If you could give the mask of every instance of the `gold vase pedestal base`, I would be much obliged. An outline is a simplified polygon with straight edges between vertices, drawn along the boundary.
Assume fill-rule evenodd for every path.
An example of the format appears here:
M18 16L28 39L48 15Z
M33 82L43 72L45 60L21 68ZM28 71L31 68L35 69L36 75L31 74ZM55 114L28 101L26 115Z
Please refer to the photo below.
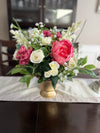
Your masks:
M40 90L40 95L46 98L51 98L56 97L56 93L53 87L52 88L52 84L51 81L45 81L41 83L40 86L41 92Z

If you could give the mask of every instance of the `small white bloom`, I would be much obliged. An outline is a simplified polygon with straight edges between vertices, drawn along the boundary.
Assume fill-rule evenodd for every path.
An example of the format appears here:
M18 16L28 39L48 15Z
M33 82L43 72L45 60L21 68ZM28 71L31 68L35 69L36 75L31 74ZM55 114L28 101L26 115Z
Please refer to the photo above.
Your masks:
M45 78L49 78L51 75L51 70L50 70L46 72L44 72L44 76Z
M42 40L42 44L45 45L50 45L52 40L51 37L43 37Z
M65 62L64 65L67 66L67 62Z
M45 26L41 25L40 25L41 28Z
M44 57L45 57L43 51L39 49L37 50L36 50L31 53L30 60L32 63L38 63L42 62Z
M29 41L29 44L31 44L31 41Z
M67 75L66 75L63 77L67 79Z
M65 66L65 70L68 70L67 66L66 68Z
M58 36L54 35L55 38Z
M59 77L62 77L62 73L61 74L60 72Z
M16 58L17 52L17 50L16 50L13 55L13 60L19 60Z
M57 26L54 26L54 29L57 29Z
M52 31L52 29L49 30Z
M39 24L37 23L34 25L39 26Z
M10 30L11 33L14 34L15 34L15 31L14 30Z
M39 22L40 25L44 24L42 23L44 22Z
M77 76L77 74L80 72L78 71L80 70L76 69L72 71L76 74L74 75Z
M10 26L11 30L13 28L13 24L11 24Z

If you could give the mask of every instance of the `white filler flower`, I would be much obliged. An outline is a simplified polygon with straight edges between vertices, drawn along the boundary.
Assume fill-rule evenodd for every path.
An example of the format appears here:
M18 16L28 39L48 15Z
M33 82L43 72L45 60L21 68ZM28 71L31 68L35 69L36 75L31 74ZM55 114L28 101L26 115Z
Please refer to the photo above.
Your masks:
M43 37L42 40L42 44L45 45L51 45L51 41L52 41L51 37Z
M44 57L45 57L43 51L39 49L40 50L36 50L31 53L30 60L32 63L38 63L42 62Z

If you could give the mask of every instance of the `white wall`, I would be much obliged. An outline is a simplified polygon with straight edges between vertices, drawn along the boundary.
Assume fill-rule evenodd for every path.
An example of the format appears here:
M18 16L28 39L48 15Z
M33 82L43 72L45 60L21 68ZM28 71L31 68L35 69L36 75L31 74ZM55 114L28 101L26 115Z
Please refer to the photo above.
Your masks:
M78 21L82 21L87 20L87 22L85 26L84 30L81 35L79 39L79 42L85 44L99 44L100 46L100 13L99 15L96 11L98 0L78 0L77 11L76 20Z
M8 40L9 39L8 30L8 21L7 8L7 1L5 0L0 0L0 39Z

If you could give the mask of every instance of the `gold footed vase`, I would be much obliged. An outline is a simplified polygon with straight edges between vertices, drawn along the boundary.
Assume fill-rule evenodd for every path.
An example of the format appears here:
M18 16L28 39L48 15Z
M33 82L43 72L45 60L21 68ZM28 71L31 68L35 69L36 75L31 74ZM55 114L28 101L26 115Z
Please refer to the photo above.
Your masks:
M51 81L43 81L40 85L40 90L41 88L40 95L46 98L51 98L56 97L56 92L53 87Z

